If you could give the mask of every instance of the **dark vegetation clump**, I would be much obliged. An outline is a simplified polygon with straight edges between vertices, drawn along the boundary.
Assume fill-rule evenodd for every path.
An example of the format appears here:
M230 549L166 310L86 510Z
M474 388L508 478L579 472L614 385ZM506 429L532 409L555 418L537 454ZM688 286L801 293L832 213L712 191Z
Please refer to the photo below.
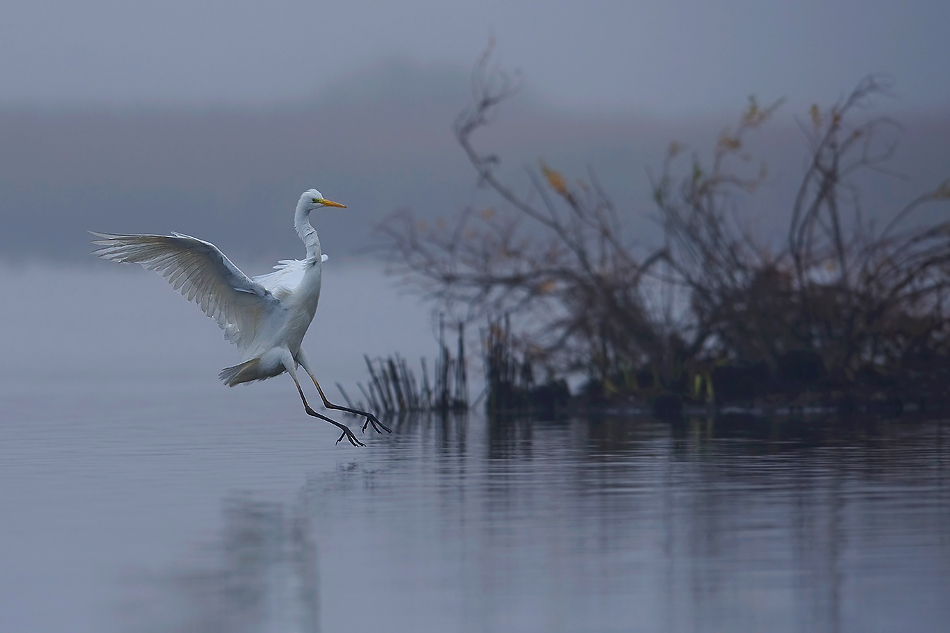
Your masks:
M572 181L545 163L527 173L529 191L521 195L498 178L499 157L474 149L473 136L489 122L492 112L519 88L510 75L490 67L487 51L473 73L473 104L456 120L455 135L482 183L498 196L499 206L478 211L466 209L453 221L428 225L404 210L393 215L379 227L389 243L392 266L449 309L463 307L468 321L488 324L484 334L489 410L554 407L567 399L565 376L582 373L588 381L581 396L593 404L630 399L675 413L684 403L818 405L846 408L878 402L950 403L950 332L947 301L950 284L950 221L921 226L912 215L924 205L950 199L950 184L946 181L893 212L879 227L862 217L855 177L880 172L893 152L897 123L885 117L860 120L872 99L888 92L875 76L863 80L846 99L825 110L813 105L802 128L809 144L808 163L794 199L788 202L786 237L777 244L745 230L735 209L737 197L753 193L767 178L765 165L751 169L745 141L770 120L781 103L762 106L753 98L735 126L720 134L708 164L676 142L670 145L658 174L651 175L653 205L662 234L654 248L645 248L631 237L631 218L618 210L592 174ZM538 367L546 374L543 384L535 383Z
M568 405L571 396L565 379L556 379L550 372L544 382L537 382L535 375L536 369L530 351L520 353L511 333L510 319L507 315L504 319L489 319L487 328L483 334L483 342L485 353L484 363L486 374L486 408L490 413L515 412L531 413L551 418Z
M396 413L418 411L436 411L442 413L464 411L469 408L464 338L464 324L460 322L457 327L458 339L457 352L454 356L445 342L445 329L444 320L440 320L440 353L435 363L433 380L431 382L425 357L421 358L422 380L418 380L405 359L397 355L392 357L373 360L366 355L365 359L370 379L367 387L360 382L358 386L370 409L387 413ZM338 388L351 408L356 408L341 385L337 383Z

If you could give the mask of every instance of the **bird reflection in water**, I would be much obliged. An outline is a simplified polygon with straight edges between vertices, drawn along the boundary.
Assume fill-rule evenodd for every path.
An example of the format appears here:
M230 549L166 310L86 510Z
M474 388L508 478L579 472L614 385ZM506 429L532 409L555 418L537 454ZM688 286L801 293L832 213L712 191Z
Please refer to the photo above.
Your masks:
M319 631L319 614L317 552L312 536L307 512L297 505L288 514L280 504L260 501L243 495L226 498L223 503L223 527L218 540L195 553L183 569L131 575L126 583L129 595L122 608L127 630L145 633L178 631L227 632L289 631L314 632Z

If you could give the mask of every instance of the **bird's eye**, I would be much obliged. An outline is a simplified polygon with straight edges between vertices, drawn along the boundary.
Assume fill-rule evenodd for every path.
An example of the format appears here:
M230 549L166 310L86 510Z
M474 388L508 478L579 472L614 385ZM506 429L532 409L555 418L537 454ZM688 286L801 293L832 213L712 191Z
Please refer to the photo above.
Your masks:
M318 198L312 198L312 203L318 203Z

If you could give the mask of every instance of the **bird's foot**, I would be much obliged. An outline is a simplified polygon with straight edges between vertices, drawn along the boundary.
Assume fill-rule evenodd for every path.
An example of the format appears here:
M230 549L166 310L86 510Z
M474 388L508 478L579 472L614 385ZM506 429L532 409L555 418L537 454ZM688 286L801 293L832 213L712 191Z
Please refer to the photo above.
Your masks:
M370 424L376 432L381 434L383 429L388 433L392 433L391 429L380 422L377 417L371 414L366 414L366 421L361 429L364 433Z
M339 428L343 432L336 442L336 445L345 438L354 446L366 446L361 442L359 441L349 428L345 425L335 421L330 418L316 412L305 403L305 409L308 414L326 421Z
M341 435L336 442L336 445L345 438L354 446L365 446L346 426L337 424L342 430Z

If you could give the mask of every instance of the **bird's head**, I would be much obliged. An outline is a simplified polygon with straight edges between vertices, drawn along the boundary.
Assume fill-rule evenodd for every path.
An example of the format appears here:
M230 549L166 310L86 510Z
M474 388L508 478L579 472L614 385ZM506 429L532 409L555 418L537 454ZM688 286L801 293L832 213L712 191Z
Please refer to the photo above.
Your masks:
M303 193L298 204L298 209L308 213L313 210L322 207L334 207L345 208L345 205L329 200L325 199L321 193L315 189L311 189Z

